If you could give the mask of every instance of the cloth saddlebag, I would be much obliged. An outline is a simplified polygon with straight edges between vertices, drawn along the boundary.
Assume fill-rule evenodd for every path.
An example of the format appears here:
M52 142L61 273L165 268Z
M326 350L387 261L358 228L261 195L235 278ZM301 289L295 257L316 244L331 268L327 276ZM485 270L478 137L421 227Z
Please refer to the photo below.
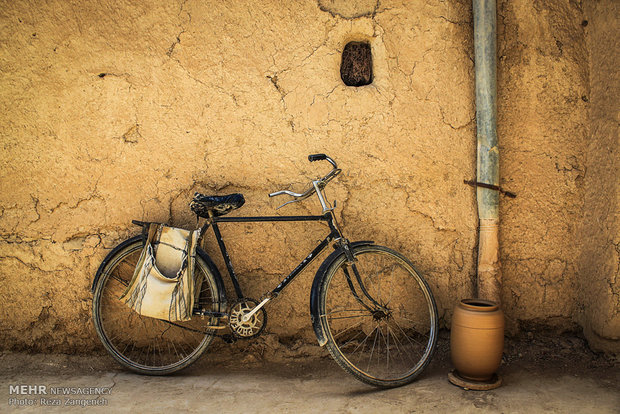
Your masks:
M128 306L141 315L171 321L185 321L191 319L194 303L194 293L195 283L194 276L195 254L200 230L191 231L167 226L163 224L151 223L149 227L148 236L131 281L127 289L120 298Z

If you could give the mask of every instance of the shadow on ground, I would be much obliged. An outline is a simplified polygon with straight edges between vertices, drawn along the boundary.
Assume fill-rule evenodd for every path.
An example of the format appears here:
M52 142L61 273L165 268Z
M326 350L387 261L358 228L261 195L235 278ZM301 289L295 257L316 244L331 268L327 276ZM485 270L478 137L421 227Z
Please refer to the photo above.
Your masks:
M0 357L0 412L66 412L70 410L112 412L162 412L167 411L228 413L283 412L307 413L340 412L370 413L429 412L437 413L448 412L530 413L534 412L583 413L617 413L620 406L620 365L618 361L589 350L582 339L573 336L529 335L507 341L500 373L504 382L503 387L490 391L466 391L452 385L446 380L450 368L448 334L442 333L434 359L422 376L414 383L397 389L380 390L364 385L345 373L315 344L290 343L283 345L269 335L254 344L239 344L229 347L217 346L193 366L183 372L167 377L152 377L136 375L121 369L108 356L50 355L5 352ZM89 394L51 395L50 391L57 388L61 390L98 388L107 392L102 395ZM35 386L44 385L49 394L16 394L15 387L20 385Z

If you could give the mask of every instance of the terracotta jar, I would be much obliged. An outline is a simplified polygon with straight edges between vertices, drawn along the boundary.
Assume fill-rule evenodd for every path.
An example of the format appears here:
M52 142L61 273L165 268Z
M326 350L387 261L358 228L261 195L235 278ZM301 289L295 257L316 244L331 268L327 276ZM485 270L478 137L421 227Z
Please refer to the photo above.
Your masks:
M452 321L451 332L451 359L459 375L465 379L477 381L489 381L498 368L502 357L504 342L504 316L502 311L495 302L479 299L463 299L455 308Z

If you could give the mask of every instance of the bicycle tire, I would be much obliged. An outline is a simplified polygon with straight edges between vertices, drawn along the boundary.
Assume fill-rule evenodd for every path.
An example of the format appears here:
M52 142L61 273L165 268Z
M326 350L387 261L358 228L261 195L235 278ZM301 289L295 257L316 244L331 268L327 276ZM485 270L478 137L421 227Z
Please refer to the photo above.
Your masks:
M344 370L363 382L377 387L390 388L405 385L415 380L430 362L437 342L438 320L436 304L428 284L419 274L409 260L394 250L378 245L355 246L351 249L360 278L368 296L364 294L351 265L344 254L338 257L327 270L321 283L319 301L319 318L327 339L326 346L334 359Z
M173 323L140 315L127 306L119 299L131 279L135 267L144 245L144 240L140 235L123 242L113 249L103 262L94 292L93 301L93 319L96 331L106 351L121 365L135 372L150 375L166 375L188 367L203 354L214 338L213 330L204 327L218 323L216 317L194 317L189 321ZM196 286L196 307L215 312L219 311L219 290L215 279L205 262L198 255L196 259L195 274L203 277L202 283Z

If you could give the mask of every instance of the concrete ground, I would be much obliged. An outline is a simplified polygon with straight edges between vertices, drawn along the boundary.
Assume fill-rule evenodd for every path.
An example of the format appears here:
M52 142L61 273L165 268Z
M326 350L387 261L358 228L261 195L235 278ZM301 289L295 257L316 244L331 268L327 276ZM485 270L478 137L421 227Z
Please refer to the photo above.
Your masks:
M281 412L304 413L431 413L535 413L540 412L563 413L620 413L620 365L617 360L591 353L580 338L530 335L519 339L507 341L503 363L499 371L505 385L493 391L466 391L450 384L447 380L450 364L447 337L443 334L433 361L424 374L415 383L397 389L379 390L362 384L341 370L319 347L312 344L280 344L272 338L260 339L253 345L243 343L230 346L217 345L193 366L178 374L166 377L151 377L136 375L121 369L108 356L33 355L7 352L0 355L0 412L133 412L277 413ZM50 391L69 387L88 388L100 387L104 395L73 395L68 399ZM17 394L20 385L45 387L47 394ZM58 406L41 404L63 404Z

